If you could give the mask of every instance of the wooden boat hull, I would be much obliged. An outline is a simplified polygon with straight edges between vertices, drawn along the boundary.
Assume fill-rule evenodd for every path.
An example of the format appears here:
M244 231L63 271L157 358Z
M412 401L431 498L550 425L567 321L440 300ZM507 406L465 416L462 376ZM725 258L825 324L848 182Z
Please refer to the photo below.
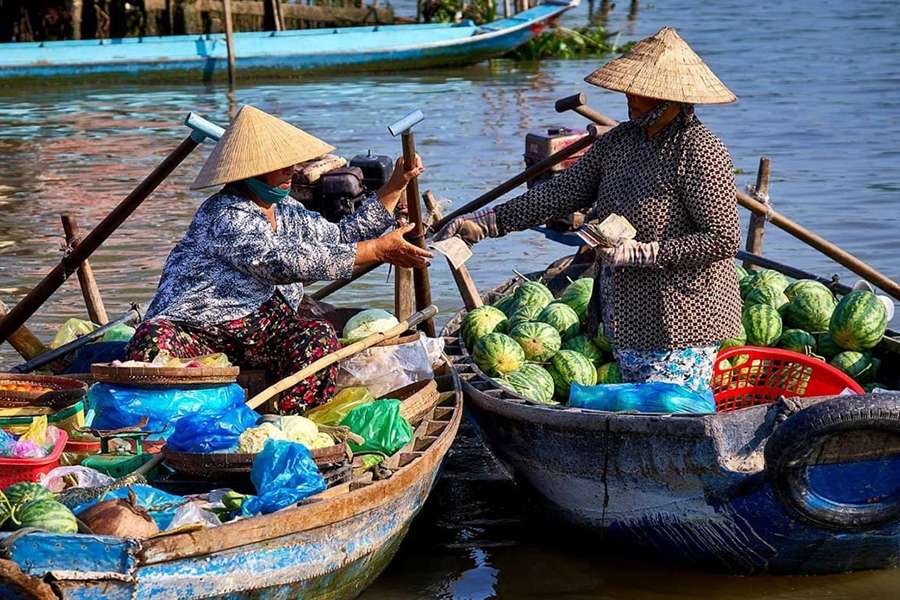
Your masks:
M441 464L457 432L462 413L462 396L457 376L449 374L439 378L444 394L441 402L422 426L425 433L417 438L415 450L399 455L400 468L388 479L357 486L347 493L330 496L290 509L213 528L138 541L87 535L69 536L35 533L16 539L0 538L9 548L0 565L0 598L61 598L73 600L131 598L303 598L339 599L355 597L365 589L390 561L433 486Z
M234 37L236 68L246 75L292 77L303 73L334 70L389 70L470 64L506 53L531 39L547 24L580 1L544 4L510 17L481 26L472 23L407 25L238 33ZM83 78L92 77L136 77L158 79L203 77L204 82L225 78L227 69L227 54L224 34L213 35L0 44L0 77L21 79L51 77Z
M829 498L837 500L833 516L849 507L874 503L900 505L900 395L878 396L882 406L894 406L892 416L878 427L859 419L844 436L833 436L832 451L838 455L833 464L816 465L809 472L820 495L804 499L810 506L794 506L780 491L781 475L766 467L765 450L784 416L843 399L805 399L786 411L786 404L776 404L708 415L625 414L538 405L521 398L484 376L459 344L456 332L462 315L457 315L444 330L455 367L461 376L467 403L489 449L545 507L548 514L601 537L605 544L635 549L643 556L687 562L700 567L731 572L826 573L900 566L900 511L884 518L879 524L861 528L829 525L810 519L806 513ZM556 270L556 276L579 276L577 270ZM862 404L874 400L870 394L852 398ZM508 283L484 299L492 299L509 287Z

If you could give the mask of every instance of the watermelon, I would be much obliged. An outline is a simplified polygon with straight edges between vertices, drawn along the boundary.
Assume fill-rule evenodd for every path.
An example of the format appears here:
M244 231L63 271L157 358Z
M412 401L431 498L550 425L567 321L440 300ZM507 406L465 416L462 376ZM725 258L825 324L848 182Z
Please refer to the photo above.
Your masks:
M816 334L816 353L827 360L831 360L835 356L843 350L835 344L831 334L826 332Z
M14 509L10 519L19 528L31 527L54 533L60 533L64 534L77 533L78 527L75 517L69 508L53 499L37 499L18 506Z
M758 304L745 307L742 316L742 322L747 335L747 343L754 346L772 346L777 342L782 333L782 320L777 310L767 304Z
M599 366L603 362L604 356L603 352L594 344L588 336L582 334L571 337L562 344L563 349L573 350L580 353L590 360L595 366Z
M514 295L515 300L520 303L537 304L541 309L554 300L553 293L544 285L535 281L525 281L515 290Z
M507 335L499 333L489 333L481 338L475 343L472 356L475 363L483 371L489 375L498 376L518 370L525 361L525 355L520 345L512 338Z
M597 376L597 371L591 362L581 354L572 350L560 350L551 360L548 370L553 379L555 393L558 398L567 399L571 383L576 382L583 385L595 385Z
M740 330L738 335L732 338L726 339L721 343L720 350L723 350L731 347L740 346L746 345L747 341L747 334L742 322L740 325Z
M837 354L830 362L831 365L839 369L861 383L870 381L875 379L878 366L873 360L869 353L848 350Z
M740 265L735 264L735 269L738 281L749 275L749 272L744 268Z
M559 333L551 326L545 323L537 322L524 322L517 325L509 332L509 336L515 340L522 348L526 360L540 362L548 360L560 349L561 341Z
M779 347L805 354L811 354L816 353L816 341L812 334L800 329L786 329L782 334L777 346Z
M493 332L508 334L510 330L510 319L505 319L497 324Z
M745 299L745 305L762 304L767 304L776 309L788 304L789 300L785 294L775 287L767 285L760 285L751 288L748 292Z
M55 496L49 489L37 483L29 482L21 482L10 485L2 491L11 506L23 505L33 500L54 500Z
M519 395L539 403L548 404L558 404L553 400L554 390L554 380L548 371L539 365L526 363L520 369L509 374L498 380L501 384L511 388Z
M8 519L10 515L11 509L11 505L5 495L0 490L0 530L2 530L3 526Z
M460 333L468 349L471 349L478 340L485 335L494 331L500 323L506 320L506 315L500 310L495 307L488 305L484 305L474 309L465 316L460 327Z
M594 280L591 278L580 278L568 285L559 298L558 301L568 306L574 310L582 322L587 317L588 307L593 290Z
M605 330L602 322L597 325L597 333L592 339L595 345L602 351L611 355L612 352L611 341L605 334Z
M749 274L747 277L742 278L739 282L741 297L745 300L748 293L753 289L759 287L771 287L783 293L789 284L788 279L776 271L763 269Z
M790 300L794 299L798 293L805 292L809 292L821 294L826 294L833 297L832 293L827 286L817 281L809 279L802 279L793 282L785 288L784 293Z
M580 321L578 315L572 308L565 304L558 302L554 302L546 306L538 316L537 320L548 324L558 331L562 339L567 339L576 335L580 332Z
M819 332L827 330L835 307L835 302L833 296L827 289L823 291L814 287L808 286L794 291L794 297L788 305L785 312L785 320L792 326L810 332Z
M491 305L505 313L503 314L509 314L509 308L515 299L514 293L512 292L503 296Z
M597 369L597 384L615 384L622 383L621 370L616 362L610 362L603 365Z
M878 344L886 331L887 321L887 311L885 306L873 292L858 290L850 293L843 297L833 311L828 329L836 344L844 349L858 351L870 349Z

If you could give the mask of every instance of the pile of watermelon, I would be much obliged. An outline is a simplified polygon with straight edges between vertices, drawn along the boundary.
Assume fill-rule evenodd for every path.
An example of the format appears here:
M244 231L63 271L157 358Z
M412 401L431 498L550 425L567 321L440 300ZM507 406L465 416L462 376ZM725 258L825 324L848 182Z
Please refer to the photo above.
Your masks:
M815 280L802 279L791 282L783 275L775 271L762 269L750 273L736 265L743 303L742 330L739 336L724 342L722 348L741 345L784 348L822 359L851 376L866 389L888 387L879 381L881 362L873 353L886 331L888 317L886 307L873 292L865 291L853 291L838 300L826 286Z
M40 484L29 482L19 482L11 485L0 491L0 530L13 530L27 528L35 528L54 533L76 533L78 529L76 518L69 508L56 500L52 492Z
M533 401L544 404L556 404L567 400L571 383L576 382L585 385L621 383L619 368L612 359L610 342L601 331L592 338L586 334L585 323L593 287L593 279L582 278L570 283L557 299L540 281L526 281L490 305L482 306L468 313L461 324L460 335L478 367L500 384Z

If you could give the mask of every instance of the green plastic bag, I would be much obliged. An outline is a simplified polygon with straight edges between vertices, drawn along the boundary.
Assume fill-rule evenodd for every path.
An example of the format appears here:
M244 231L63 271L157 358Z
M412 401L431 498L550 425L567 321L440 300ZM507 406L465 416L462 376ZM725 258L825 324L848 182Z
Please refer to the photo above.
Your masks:
M55 349L73 341L77 338L92 332L100 326L84 319L70 318L62 325L49 345L50 349Z
M105 342L122 341L127 342L132 338L135 332L135 328L123 323L121 323L112 327L106 331L100 339L101 342Z
M322 405L311 410L306 414L307 418L320 425L336 426L355 408L374 401L374 397L363 387L349 387L338 392L333 399Z
M350 449L355 453L381 453L387 455L392 455L413 439L413 429L400 412L400 401L395 399L384 399L375 401L355 408L341 421L340 425L347 426L354 433L364 438L364 442L361 446L349 441Z

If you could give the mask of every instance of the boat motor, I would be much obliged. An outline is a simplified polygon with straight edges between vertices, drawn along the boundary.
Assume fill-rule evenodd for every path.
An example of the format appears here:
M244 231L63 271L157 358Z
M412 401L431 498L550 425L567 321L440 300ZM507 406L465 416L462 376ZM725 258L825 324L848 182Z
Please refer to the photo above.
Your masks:
M318 212L331 222L337 222L354 212L368 195L375 192L387 182L393 172L393 161L390 156L374 154L370 149L365 155L357 155L348 163L343 159L331 169L314 178L306 177L300 173L295 174L292 189L292 195L304 204L307 209Z

